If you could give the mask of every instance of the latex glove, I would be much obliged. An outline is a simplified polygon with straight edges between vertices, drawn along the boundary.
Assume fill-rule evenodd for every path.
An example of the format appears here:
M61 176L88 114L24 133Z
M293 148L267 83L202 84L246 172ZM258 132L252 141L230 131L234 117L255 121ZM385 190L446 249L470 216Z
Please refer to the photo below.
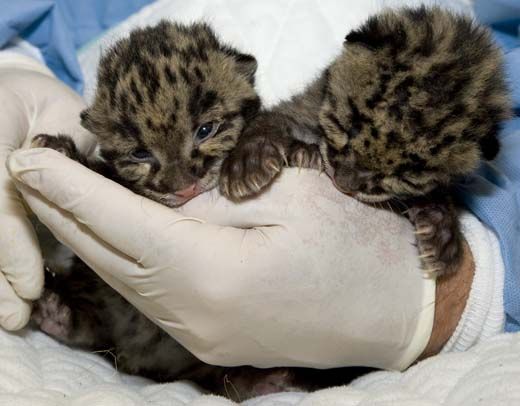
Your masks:
M137 195L52 150L35 149L12 153L9 168L29 206L61 241L70 247L106 281L140 310L203 361L217 365L294 366L327 367L361 365L401 369L411 364L423 350L430 336L434 309L434 282L422 278L411 225L402 217L364 205L337 192L326 177L310 171L287 170L268 192L256 200L238 204L227 201L215 191L200 195L177 211Z
M28 321L30 313L30 305L28 300L37 298L41 293L43 282L43 264L37 239L20 198L7 172L5 164L8 155L14 150L28 145L33 136L44 132L52 133L63 132L73 136L78 147L84 151L92 145L94 139L79 126L79 111L84 108L84 103L79 96L53 77L51 72L34 60L14 53L2 52L0 56L0 143L0 326L10 330L22 328Z

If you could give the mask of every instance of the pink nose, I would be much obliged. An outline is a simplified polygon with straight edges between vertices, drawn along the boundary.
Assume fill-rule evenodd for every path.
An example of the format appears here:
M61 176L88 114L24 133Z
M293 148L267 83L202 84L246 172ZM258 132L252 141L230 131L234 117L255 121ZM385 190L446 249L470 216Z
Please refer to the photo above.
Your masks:
M192 197L200 193L200 191L197 184L195 183L182 190L176 191L174 194L179 197L187 199Z

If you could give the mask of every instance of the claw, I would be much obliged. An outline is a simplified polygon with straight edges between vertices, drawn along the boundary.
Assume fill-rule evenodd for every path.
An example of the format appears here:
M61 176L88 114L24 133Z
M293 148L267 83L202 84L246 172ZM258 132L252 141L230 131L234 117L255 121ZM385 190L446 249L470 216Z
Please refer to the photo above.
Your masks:
M433 279L437 277L436 273L435 275L436 270L431 270L433 271L427 270L423 270L423 277L426 279Z
M238 187L235 185L231 185L230 188L230 196L235 200L239 198L240 197Z
M276 172L278 172L280 171L280 167L278 165L271 161L268 161L266 164L267 167Z
M221 191L223 195L228 196L229 196L229 190L228 186L227 181L225 181L221 183Z
M299 172L300 172L303 167L303 158L300 156L298 156L297 161L297 165Z
M258 180L251 180L251 182L256 189L256 191L260 191L261 189L261 187L257 181Z
M421 235L430 234L432 231L432 227L421 227L423 228L419 228L413 233L417 235Z
M282 153L282 158L284 162L285 166L289 167L290 166L286 155L284 154L286 153Z
M419 255L419 258L422 259L432 257L434 257L435 252L432 250L428 250L430 251L426 251L421 255Z
M239 197L243 197L245 195L245 191L244 190L241 186L242 185L238 185L237 188L237 194Z

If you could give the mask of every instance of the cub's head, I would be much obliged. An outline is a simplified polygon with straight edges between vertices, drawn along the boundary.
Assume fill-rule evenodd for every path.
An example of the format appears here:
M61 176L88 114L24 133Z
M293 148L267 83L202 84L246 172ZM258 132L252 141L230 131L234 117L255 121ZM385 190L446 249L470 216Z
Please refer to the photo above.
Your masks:
M501 121L509 116L509 99L502 69L502 57L486 29L475 24L468 18L452 14L439 8L410 8L378 14L347 36L343 52L328 68L326 80L327 84L320 114L320 124L324 133L321 149L327 171L333 178L338 188L361 200L370 202L424 195L439 187L450 185L459 177L471 173L478 165L481 159L492 159L498 151L497 135Z
M98 70L98 84L94 103L81 114L82 125L98 137L100 157L106 162L113 178L135 192L169 206L178 206L200 193L214 187L217 183L222 162L235 146L245 124L259 110L260 102L254 88L254 76L257 65L255 58L222 44L207 24L182 25L164 21L155 26L133 31L128 38L119 41L102 57Z

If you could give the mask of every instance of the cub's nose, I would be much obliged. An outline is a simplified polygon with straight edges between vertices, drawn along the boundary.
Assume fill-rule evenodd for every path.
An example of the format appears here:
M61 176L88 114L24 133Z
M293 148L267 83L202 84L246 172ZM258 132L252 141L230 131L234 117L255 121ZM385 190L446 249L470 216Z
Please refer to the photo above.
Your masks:
M363 189L363 182L362 180L356 171L350 168L345 168L340 165L336 170L334 176L334 182L337 188L344 192L348 194L357 192Z
M174 195L181 198L186 199L192 198L193 197L200 193L200 188L199 188L197 183L195 183L183 189L175 192L174 191Z

